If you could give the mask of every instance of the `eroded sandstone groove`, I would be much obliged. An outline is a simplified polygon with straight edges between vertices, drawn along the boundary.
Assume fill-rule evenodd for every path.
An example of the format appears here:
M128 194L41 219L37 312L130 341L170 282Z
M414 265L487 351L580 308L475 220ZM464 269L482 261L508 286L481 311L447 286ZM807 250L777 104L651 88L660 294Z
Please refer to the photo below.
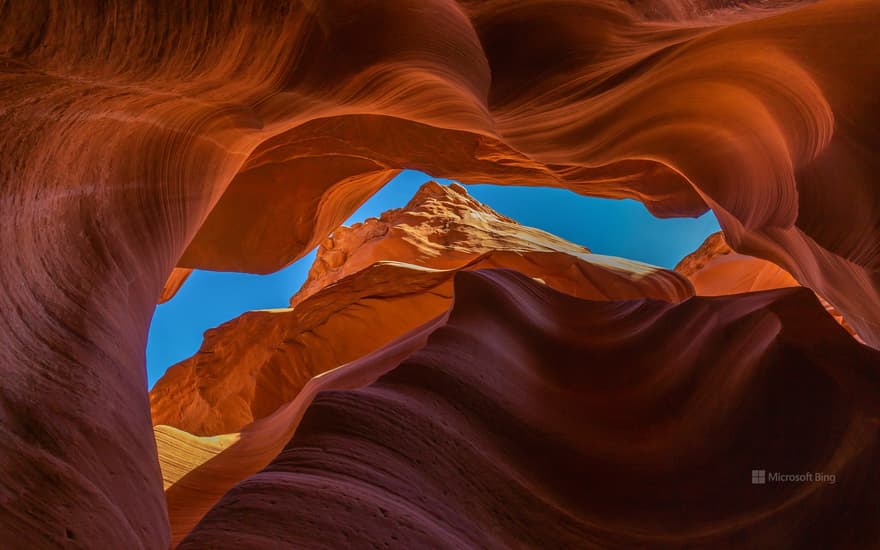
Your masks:
M733 250L775 263L828 301L869 346L880 343L880 222L880 191L874 183L880 168L880 41L876 37L880 7L874 0L762 3L738 8L725 1L549 1L417 0L346 2L42 1L0 4L0 295L0 509L0 534L22 547L77 546L167 548L170 537L145 384L144 344L151 313L174 267L270 272L286 265L316 245L403 167L470 182L557 186L596 196L637 198L660 216L694 215L713 209ZM863 502L846 492L846 504Z

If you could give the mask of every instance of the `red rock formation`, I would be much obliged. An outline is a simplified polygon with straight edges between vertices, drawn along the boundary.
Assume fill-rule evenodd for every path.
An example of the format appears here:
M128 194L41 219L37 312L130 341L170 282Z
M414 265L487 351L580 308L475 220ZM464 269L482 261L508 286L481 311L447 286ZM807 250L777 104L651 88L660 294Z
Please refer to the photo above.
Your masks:
M285 264L295 255L293 246L257 240L267 216L280 219L284 235L303 230L302 249L317 243L326 231L324 224L313 233L290 215L291 192L280 181L294 181L314 175L322 158L341 172L331 179L350 183L362 177L375 178L358 189L375 189L384 169L407 166L468 181L519 182L563 186L594 195L638 198L659 214L680 215L700 213L704 202L714 209L736 249L778 262L840 307L864 335L875 332L880 301L874 285L877 235L853 239L878 223L870 175L876 170L872 118L879 45L865 41L880 11L874 3L866 0L817 4L778 13L755 11L659 26L624 6L601 2L549 4L461 2L462 11L438 4L421 12L435 27L394 31L402 42L415 31L424 33L415 54L420 74L396 72L400 43L390 40L361 58L327 45L351 31L352 21L388 20L405 9L405 3L337 19L328 7L315 8L325 39L320 49L302 51L321 61L324 105L336 90L356 101L271 138L256 149L184 257L183 264L232 269L230 247L248 252L248 269L267 271ZM324 184L312 200L297 200L312 209L305 220L340 219L351 194ZM409 91L403 96L357 94L352 90L367 80ZM839 192L827 182L838 165L846 165L848 192ZM347 58L345 87L326 87L326 77ZM310 64L297 69L302 91L315 86ZM859 70L843 74L838 59L859 59ZM454 32L464 15L470 19L466 32ZM241 208L247 196L262 208ZM863 206L853 211L849 197L858 197ZM429 39L440 32L445 36L441 44ZM380 66L390 71L380 79L375 72ZM448 56L462 63L437 63Z
M728 295L763 290L801 286L790 274L775 264L756 258L734 252L727 243L722 233L718 232L709 236L698 249L686 257L675 267L675 271L687 277L693 284L697 295L710 296Z
M439 269L455 269L488 252L505 251L514 253L555 252L576 256L591 253L588 249L538 229L522 225L470 197L465 188L457 184L443 186L435 182L425 183L404 207L385 212L378 218L371 218L350 228L342 226L320 244L316 259L302 288L291 300L291 308L319 290L378 261L398 261L418 266Z
M238 431L253 421L266 416L293 399L310 378L365 355L446 311L452 302L452 278L456 271L489 268L511 268L539 279L547 285L573 295L595 299L631 299L645 297L677 302L693 294L685 279L665 270L626 260L589 254L589 250L534 228L523 226L472 199L461 186L445 187L429 181L404 208L386 212L379 218L338 230L322 244L307 281L291 301L292 309L250 312L207 333L198 354L170 368L150 393L153 423L170 425L200 437Z
M349 228L340 228L321 246L307 280L291 301L292 309L251 312L208 332L199 354L171 368L151 391L151 406L166 489L173 542L178 542L231 486L269 464L293 432L296 424L289 415L300 415L313 394L305 390L314 376L364 356L447 311L452 302L452 278L457 271L505 267L538 277L541 282L570 294L595 299L632 299L648 296L665 301L679 301L693 294L689 284L671 272L630 261L589 254L587 249L505 217L471 198L462 187L425 183L406 206Z
M192 274L192 269L186 268L175 268L171 274L163 287L158 300L158 303L163 303L173 298L187 279Z
M756 258L734 252L729 246L721 232L710 235L697 250L683 259L676 267L675 271L687 277L693 284L697 295L706 296L730 295L755 291L800 286L798 282L787 272L775 264ZM856 338L861 341L837 309L818 294L817 297L829 313Z
M168 483L166 492L173 545L178 544L205 514L230 489L239 482L267 466L283 448L297 428L304 413L318 392L326 390L358 388L368 385L397 365L406 357L423 346L428 335L446 320L444 314L371 354L349 364L312 378L292 400L273 414L250 424L239 433L207 437L198 437L167 426L155 426L160 459Z
M315 397L289 443L267 468L234 487L180 545L181 549L227 545L308 547L319 543L329 547L640 547L867 547L880 537L878 481L880 392L880 353L858 344L827 316L811 292L796 288L725 297L693 298L677 305L649 300L602 302L576 300L510 271L481 271L456 275L455 304L447 320L439 320L423 345L377 381L361 389L325 391ZM817 472L835 476L835 482L750 483L752 469L786 473ZM381 360L340 368L385 371Z
M727 2L576 1L422 0L343 2L100 2L48 0L20 9L0 8L0 183L0 251L0 360L5 380L0 392L1 534L27 548L88 542L103 547L166 547L169 537L144 380L143 352L151 311L173 267L271 272L317 244L401 167L416 168L470 182L552 185L600 196L637 198L662 215L691 215L713 208L733 249L780 264L799 281L828 299L870 345L880 343L880 190L873 182L880 171L878 87L880 76L879 4L874 0L824 1L782 10L711 10Z

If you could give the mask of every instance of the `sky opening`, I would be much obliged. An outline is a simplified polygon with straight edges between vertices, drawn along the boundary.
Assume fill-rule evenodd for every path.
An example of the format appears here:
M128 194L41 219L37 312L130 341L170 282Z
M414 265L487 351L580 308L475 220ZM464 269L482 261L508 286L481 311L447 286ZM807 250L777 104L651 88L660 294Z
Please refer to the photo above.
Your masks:
M711 211L698 218L656 219L639 201L603 199L578 195L570 191L559 189L486 185L468 185L467 190L477 200L525 225L533 226L587 247L594 253L622 257L671 269L684 256L696 249L708 235L720 229ZM315 257L315 250L284 269L270 275L260 275L195 270L173 299L157 306L151 324L146 352L148 387L152 387L168 368L198 351L204 332L251 310L288 307L289 298L299 290ZM347 221L348 225L379 216L383 211L404 206L424 182L433 179L444 184L452 182L415 171L404 171L358 209Z

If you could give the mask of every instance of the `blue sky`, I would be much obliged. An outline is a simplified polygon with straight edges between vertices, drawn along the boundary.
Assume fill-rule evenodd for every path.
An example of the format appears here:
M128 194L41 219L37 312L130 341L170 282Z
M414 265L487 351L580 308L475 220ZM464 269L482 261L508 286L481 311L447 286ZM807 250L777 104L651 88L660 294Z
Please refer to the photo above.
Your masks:
M711 212L697 218L656 219L638 201L591 198L558 189L485 185L471 185L466 188L473 197L521 223L539 228L590 248L595 253L624 257L664 267L671 268L685 255L697 248L708 235L720 229ZM156 308L150 329L146 353L149 388L172 365L194 354L200 346L204 331L254 309L287 307L290 298L304 282L315 255L314 251L285 269L270 275L257 275L195 270L174 298ZM405 171L383 188L349 218L347 225L378 215L386 210L403 206L430 177L417 171ZM436 179L443 184L449 180Z

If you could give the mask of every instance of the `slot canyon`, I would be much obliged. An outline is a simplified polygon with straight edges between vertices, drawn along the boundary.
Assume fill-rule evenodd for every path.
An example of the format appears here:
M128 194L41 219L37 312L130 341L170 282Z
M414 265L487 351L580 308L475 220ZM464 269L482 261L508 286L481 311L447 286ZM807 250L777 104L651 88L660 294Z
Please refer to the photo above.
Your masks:
M0 369L0 548L407 548L880 548L880 59L880 3L875 0L0 0ZM486 185L565 192L566 196L632 203L665 222L711 215L718 225L667 267L598 251L604 246L563 236L505 213L475 190ZM207 327L195 350L148 380L147 342L157 309L175 303L208 272L270 276L300 265L303 283L272 308L252 306ZM430 175L413 193L356 222L352 216L411 170ZM562 217L563 203L533 202L536 219ZM626 240L654 242L649 229ZM578 225L599 223L584 213Z

